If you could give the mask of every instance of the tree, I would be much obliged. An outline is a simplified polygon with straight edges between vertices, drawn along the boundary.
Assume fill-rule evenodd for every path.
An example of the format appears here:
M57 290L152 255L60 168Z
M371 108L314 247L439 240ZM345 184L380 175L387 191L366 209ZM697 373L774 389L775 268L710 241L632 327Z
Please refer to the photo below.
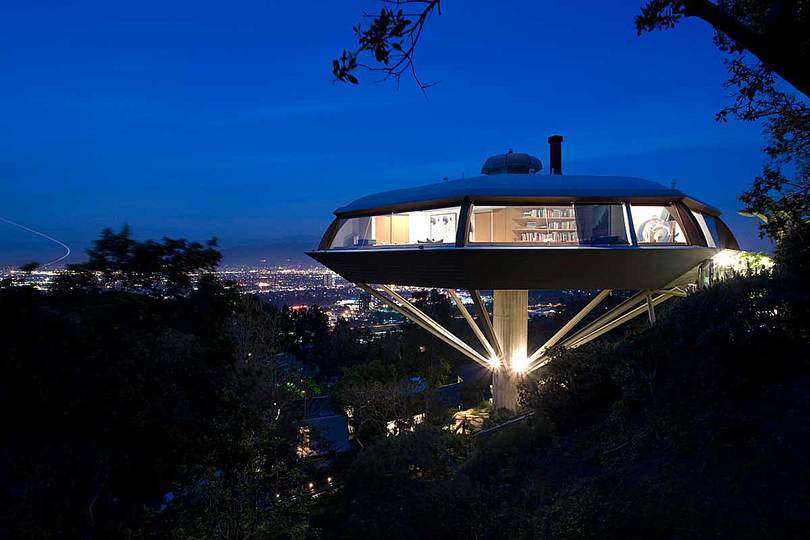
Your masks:
M425 25L434 12L441 13L441 0L394 0L385 4L393 4L393 7L382 7L379 16L374 17L368 28L357 25L353 29L358 45L354 50L344 50L340 57L333 61L333 74L337 80L354 84L359 82L354 73L359 66L383 74L383 79L393 79L398 83L404 73L409 72L422 90L432 85L423 83L417 75L414 62L415 51ZM360 63L359 58L365 54L371 54L378 65L374 66ZM422 7L414 12L403 10L413 6Z
M805 457L810 446L808 295L796 295L797 282L782 283L784 276L764 274L741 276L667 304L653 328L643 322L608 344L594 342L574 350L555 349L552 362L525 380L528 396L537 413L523 423L480 437L455 437L438 427L419 425L414 431L383 439L360 452L348 476L344 492L345 528L334 537L441 538L571 538L747 537L765 530L774 537L801 537L808 524L810 500L805 484L809 468Z
M714 43L726 56L729 78L725 85L736 92L735 101L717 114L718 122L733 116L745 121L762 122L768 142L764 150L768 158L762 173L740 197L744 214L762 218L761 232L778 241L792 228L810 221L810 109L807 99L810 93L810 0L721 0L716 3L706 0L647 0L635 20L638 34L658 30L672 29L684 19L693 17L703 20L715 29ZM357 48L345 51L332 63L335 80L357 84L356 71L360 68L382 73L384 78L399 81L403 73L410 73L422 91L429 86L417 77L414 62L416 48L426 24L433 14L440 14L441 0L394 0L386 5L367 27L354 26ZM802 95L794 95L780 83L779 77L795 87ZM371 66L360 60L366 56L372 56Z
M349 471L345 497L347 501L349 536L368 538L445 538L474 537L455 527L449 527L452 516L461 522L475 518L468 513L472 509L472 504L459 515L453 516L452 510L460 507L454 499L459 495L464 496L464 492L448 493L444 489L453 477L458 466L470 452L471 440L433 426L419 425L412 431L406 431L395 437L388 437L360 453Z
M19 269L20 271L25 273L29 273L29 274L36 270L40 267L40 263L35 261L31 261L33 262L26 263L20 266Z
M399 430L412 426L414 410L412 399L415 394L414 387L406 377L393 366L380 360L372 362L351 367L345 370L335 390L334 395L343 408L351 410L351 420L355 428L356 436L365 444L384 438L387 432L388 422L395 422Z
M218 240L214 238L202 243L164 237L161 242L150 240L141 242L133 239L129 225L124 225L118 233L109 228L103 230L100 237L87 252L88 262L68 266L64 277L60 277L59 287L89 286L116 287L131 290L172 295L188 294L196 275L212 272L221 260L221 255L217 249Z
M239 459L209 463L191 464L189 473L180 478L173 488L174 498L159 512L155 512L144 528L153 535L181 538L228 538L305 537L308 531L308 500L303 496L304 476L293 452L298 433L294 408L297 397L288 384L287 372L275 363L275 313L267 308L259 298L251 295L239 297L228 324L235 360L234 369L226 383L226 392L239 401L238 413L246 423L245 427L231 443L237 451Z
M806 0L721 0L716 3L706 0L648 0L636 18L636 26L639 33L655 30L670 29L677 25L683 18L696 17L710 24L715 30L715 42L722 51L732 53L747 51L756 56L762 65L775 72L806 95L810 95L810 75L806 67L810 62L810 35L807 31L810 24L810 3Z
M0 537L243 537L302 530L306 506L295 490L302 488L294 453L297 435L292 400L282 372L273 362L276 339L272 316L258 299L242 297L207 271L220 256L213 246L178 240L134 242L126 229L120 233L104 232L87 266L80 269L91 278L82 287L56 286L49 292L25 287L0 288L0 371L0 423L3 427L0 449ZM175 496L167 505L161 504L168 492ZM155 254L142 258L135 254L154 250ZM217 513L210 513L206 501L216 506Z

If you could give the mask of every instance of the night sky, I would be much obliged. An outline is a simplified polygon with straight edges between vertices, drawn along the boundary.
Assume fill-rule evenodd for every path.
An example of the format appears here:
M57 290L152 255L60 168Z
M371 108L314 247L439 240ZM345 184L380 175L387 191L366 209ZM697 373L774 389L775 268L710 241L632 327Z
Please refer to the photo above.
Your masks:
M445 0L443 15L430 23L416 61L423 80L440 82L424 97L413 82L375 84L375 75L361 72L360 87L332 84L330 61L353 42L351 29L364 9L379 10L376 1L243 1L101 2L60 0L4 3L0 25L0 215L61 239L80 253L103 227L129 223L140 238L170 235L198 239L218 236L225 247L247 242L319 236L330 221L332 210L363 194L477 174L485 157L509 148L535 154L547 163L547 135L564 134L564 172L639 176L670 184L721 209L745 249L767 249L752 220L736 216L737 196L758 172L762 163L760 127L746 123L716 124L713 116L730 99L722 86L726 73L709 28L701 21L688 21L673 31L637 37L632 23L642 1L593 2ZM59 257L59 247L0 222L0 265Z

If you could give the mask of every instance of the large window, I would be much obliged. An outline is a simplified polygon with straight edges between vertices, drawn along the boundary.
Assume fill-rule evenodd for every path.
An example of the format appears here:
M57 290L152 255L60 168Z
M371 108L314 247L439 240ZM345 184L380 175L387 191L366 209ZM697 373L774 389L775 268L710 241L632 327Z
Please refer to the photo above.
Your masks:
M702 213L691 211L696 220L706 240L708 247L717 247L717 234L714 219L712 218L708 221ZM709 221L711 222L711 227L710 229Z
M533 244L574 245L625 245L629 243L624 209L622 204L571 204L567 205L501 206L477 206L473 208L470 227L470 243L510 243Z
M672 206L654 205L645 206L631 205L631 213L637 239L639 244L686 244L686 238L681 227L676 218L676 212Z
M427 210L353 218L341 220L339 229L331 244L330 248L355 248L406 245L455 245L459 214L459 207L448 208Z

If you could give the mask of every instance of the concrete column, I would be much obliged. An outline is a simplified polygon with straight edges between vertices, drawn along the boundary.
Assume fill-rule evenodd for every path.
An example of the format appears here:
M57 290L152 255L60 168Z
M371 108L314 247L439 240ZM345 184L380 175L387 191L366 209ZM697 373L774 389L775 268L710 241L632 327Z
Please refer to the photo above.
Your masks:
M493 295L493 325L496 336L502 347L504 356L502 360L501 367L493 372L493 392L494 404L496 408L505 408L515 411L518 406L518 393L517 384L526 366L527 352L528 322L528 290L494 290Z

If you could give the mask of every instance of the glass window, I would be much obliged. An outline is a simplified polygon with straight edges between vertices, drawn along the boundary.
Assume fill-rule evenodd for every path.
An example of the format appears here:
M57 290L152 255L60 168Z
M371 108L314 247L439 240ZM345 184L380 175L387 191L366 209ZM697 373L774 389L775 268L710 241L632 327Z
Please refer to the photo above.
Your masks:
M356 247L360 247L368 245L372 245L374 237L372 227L372 217L362 217L358 218L342 219L338 231L331 244L330 248Z
M710 232L711 237L714 241L715 247L729 249L739 250L740 248L738 243L730 229L718 218L704 214L705 221Z
M629 244L626 224L624 206L620 204L612 204L610 205L575 205L577 231L580 244L598 245Z
M707 246L712 248L717 247L716 232L716 227L715 230L715 234L713 235L710 228L708 223L703 214L693 211L691 212L697 221L702 232L707 242ZM712 226L714 229L714 220L710 220L712 221Z
M456 231L458 226L459 208L455 207L353 218L341 220L339 229L331 244L330 248L356 248L407 245L454 245L456 240Z
M632 218L639 244L686 244L686 238L675 216L675 210L670 206L655 205L643 206L631 205Z
M501 206L477 206L473 208L470 226L470 243L510 243L533 244L575 245L602 245L629 244L624 210L621 204L602 205L594 204L563 205Z

